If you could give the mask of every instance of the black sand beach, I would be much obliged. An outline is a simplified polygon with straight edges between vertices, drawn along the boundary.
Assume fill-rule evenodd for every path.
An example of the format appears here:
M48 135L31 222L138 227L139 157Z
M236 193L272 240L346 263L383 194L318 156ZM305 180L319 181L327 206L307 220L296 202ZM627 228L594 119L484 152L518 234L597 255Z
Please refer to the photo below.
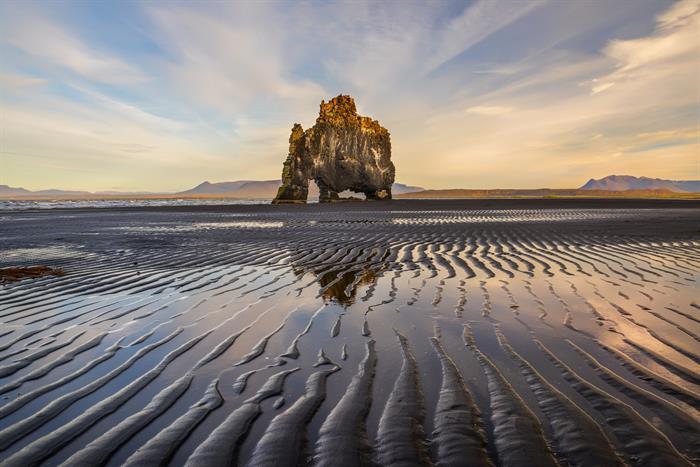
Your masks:
M304 463L331 465L690 465L700 460L700 202L683 200L480 199L476 200L411 200L313 205L148 207L0 212L0 268L39 265L60 269L64 274L6 283L0 286L0 465L298 465Z

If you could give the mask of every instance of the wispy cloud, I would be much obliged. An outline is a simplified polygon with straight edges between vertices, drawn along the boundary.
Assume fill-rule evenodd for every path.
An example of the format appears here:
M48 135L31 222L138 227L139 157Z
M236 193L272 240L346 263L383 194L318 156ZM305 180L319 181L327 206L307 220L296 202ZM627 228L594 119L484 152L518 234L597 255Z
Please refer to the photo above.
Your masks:
M325 93L323 87L311 80L293 76L293 62L287 61L285 29L270 19L276 17L266 4L255 5L231 4L217 6L211 11L205 11L200 8L154 6L148 8L148 15L153 21L152 37L164 48L170 51L171 58L164 63L165 72L181 93L190 97L198 104L217 109L225 113L248 111L262 99L284 105L290 102L313 99Z
M70 86L92 99L94 103L99 105L108 110L110 114L121 116L126 121L143 126L174 132L185 128L185 124L169 118L162 117L146 111L132 104L116 99L82 86L71 84Z
M30 76L15 74L8 74L0 73L0 86L8 89L15 88L30 87L45 84L47 83L47 79Z
M616 69L611 73L598 79L592 89L593 94L611 88L616 82L629 83L657 80L680 73L697 72L700 61L700 0L684 0L657 16L655 31L651 35L634 39L612 39L602 52L616 62ZM687 90L693 91L693 87Z
M110 84L126 84L135 83L145 80L146 76L143 72L124 61L107 53L95 50L88 46L77 36L71 32L46 18L42 17L41 13L33 9L27 10L19 9L18 17L11 21L5 21L2 38L7 43L32 56L41 64L58 66L85 78L99 82Z
M544 0L538 1L518 2L498 0L478 0L465 7L461 14L450 20L440 31L434 52L427 62L427 70L431 71L520 18L546 3Z
M490 116L494 116L503 115L513 112L513 107L497 106L475 106L467 109L467 113L468 112L475 114Z
M594 84L591 89L591 95L594 95L604 91L610 88L616 84L613 82L605 82L598 84Z

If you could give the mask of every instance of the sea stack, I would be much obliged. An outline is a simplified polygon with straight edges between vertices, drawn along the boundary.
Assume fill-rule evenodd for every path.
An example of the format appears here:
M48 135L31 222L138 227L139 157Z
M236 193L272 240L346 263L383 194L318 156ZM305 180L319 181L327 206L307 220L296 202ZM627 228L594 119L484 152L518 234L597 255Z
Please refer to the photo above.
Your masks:
M391 160L391 144L389 131L371 118L358 115L353 97L340 95L327 102L321 101L319 115L314 126L304 131L300 124L294 123L289 140L289 154L283 165L282 184L273 203L306 203L309 180L314 180L320 189L319 202L341 201L337 193L347 190L365 194L366 200L391 200L391 189L395 176L395 168Z

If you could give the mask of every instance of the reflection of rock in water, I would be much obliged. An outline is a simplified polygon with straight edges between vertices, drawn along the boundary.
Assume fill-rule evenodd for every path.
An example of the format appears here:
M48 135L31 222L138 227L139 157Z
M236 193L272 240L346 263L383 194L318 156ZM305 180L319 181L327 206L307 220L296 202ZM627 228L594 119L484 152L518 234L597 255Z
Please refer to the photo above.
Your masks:
M324 300L337 302L346 306L352 305L356 299L357 292L362 286L374 284L377 279L377 275L375 271L371 269L365 269L363 270L334 270L320 273L316 273L317 281L320 288L320 295ZM295 271L298 276L302 274L299 271Z

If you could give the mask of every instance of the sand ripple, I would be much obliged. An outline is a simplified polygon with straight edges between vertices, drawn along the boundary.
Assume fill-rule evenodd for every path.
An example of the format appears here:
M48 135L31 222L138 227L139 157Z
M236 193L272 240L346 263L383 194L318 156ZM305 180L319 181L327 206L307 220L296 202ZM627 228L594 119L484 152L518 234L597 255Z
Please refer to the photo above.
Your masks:
M700 211L691 205L599 207L560 203L544 209L517 202L480 209L475 202L395 202L387 212L381 203L344 206L132 208L3 214L0 267L44 264L67 273L3 284L0 294L0 465L189 465L193 466L368 465L692 465L700 462L700 307L697 295L700 266Z

